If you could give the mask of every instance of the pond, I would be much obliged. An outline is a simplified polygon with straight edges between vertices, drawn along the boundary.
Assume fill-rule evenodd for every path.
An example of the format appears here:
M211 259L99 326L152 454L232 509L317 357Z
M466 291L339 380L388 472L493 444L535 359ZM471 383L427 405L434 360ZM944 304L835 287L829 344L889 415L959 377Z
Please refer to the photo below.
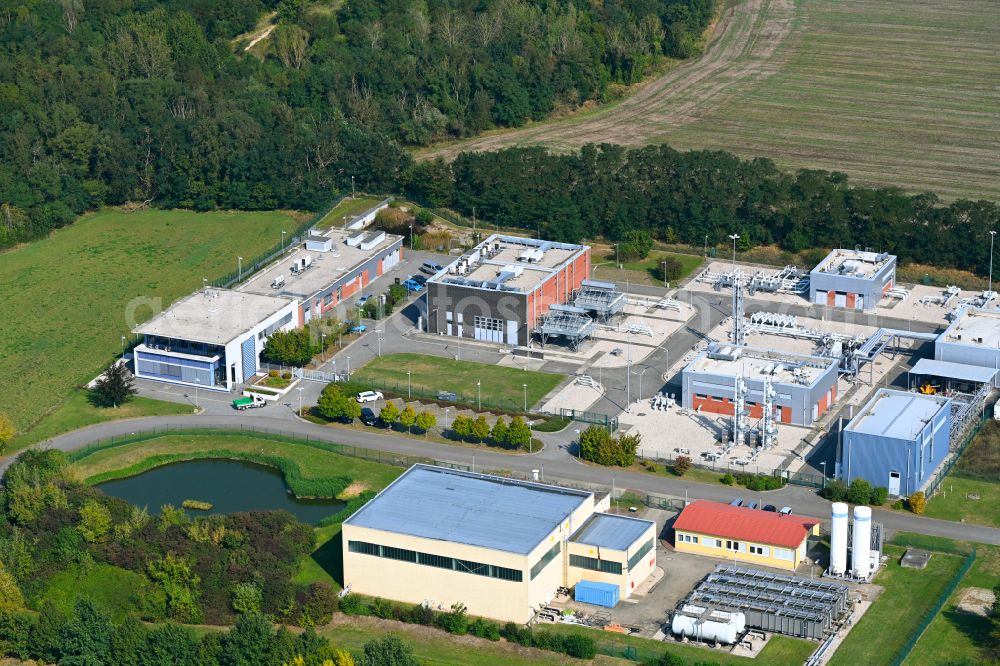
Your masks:
M207 459L168 464L135 476L103 483L96 486L107 494L124 499L135 505L148 507L151 513L158 513L161 506L169 503L179 508L184 500L189 499L210 502L215 506L209 511L187 510L190 515L224 514L252 510L286 510L305 523L312 524L341 510L346 504L338 500L305 500L295 498L289 491L280 472L274 468L235 460Z

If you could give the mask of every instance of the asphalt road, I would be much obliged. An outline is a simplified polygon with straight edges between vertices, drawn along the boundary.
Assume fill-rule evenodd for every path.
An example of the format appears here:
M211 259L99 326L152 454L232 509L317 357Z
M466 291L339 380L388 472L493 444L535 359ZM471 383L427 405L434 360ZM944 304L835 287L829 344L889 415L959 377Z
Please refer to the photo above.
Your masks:
M737 496L762 499L771 504L791 506L796 512L825 519L829 513L829 503L806 488L791 486L775 491L760 493L583 464L570 456L565 446L573 436L572 428L565 435L548 435L546 449L533 455L514 455L444 444L389 434L361 427L357 429L324 427L295 418L279 420L250 412L235 414L204 414L188 416L155 417L103 423L68 433L48 441L46 445L64 451L70 451L100 440L146 430L172 428L257 428L383 451L419 456L491 470L510 470L526 474L539 468L548 481L557 482L561 480L602 486L610 490L612 485L644 493L721 501L728 501ZM876 508L873 515L890 530L900 530L961 540L1000 545L1000 529L930 519L907 514L884 511ZM11 460L0 461L0 472L5 471Z

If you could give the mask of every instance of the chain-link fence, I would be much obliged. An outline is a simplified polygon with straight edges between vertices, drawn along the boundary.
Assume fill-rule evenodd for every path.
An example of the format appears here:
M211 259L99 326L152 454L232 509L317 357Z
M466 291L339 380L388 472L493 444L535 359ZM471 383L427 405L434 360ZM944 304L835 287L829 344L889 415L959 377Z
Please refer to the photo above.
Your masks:
M967 556L962 565L943 590L932 608L925 614L920 623L893 661L893 666L901 666L906 660L929 625L941 611L944 605L957 588L976 560L976 551L974 548Z
M957 463L967 447L977 436L989 419L984 412L976 423L968 431L947 461L940 467L935 476L929 484L925 492L927 498L933 497L940 489L942 483Z

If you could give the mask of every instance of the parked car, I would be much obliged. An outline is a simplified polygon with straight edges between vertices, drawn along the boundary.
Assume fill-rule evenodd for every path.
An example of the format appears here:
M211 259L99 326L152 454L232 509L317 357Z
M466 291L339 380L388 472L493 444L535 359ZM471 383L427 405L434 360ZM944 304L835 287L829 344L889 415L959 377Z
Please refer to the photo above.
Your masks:
M786 506L782 508L781 508L779 512L777 512L781 515L789 515L793 512L792 511L791 507Z
M413 292L418 292L424 289L423 285L418 283L413 280L405 280L402 284L408 291Z
M364 306L372 297L371 293L361 296L358 300L356 306L360 307Z
M729 504L732 506L739 507L743 505L744 501L742 498L737 498L732 500Z
M759 506L758 502L754 501L747 505L747 508L752 509L757 509L760 507Z
M432 275L444 269L444 267L437 263L432 261L426 261L421 265L420 269L421 271Z
M367 331L367 325L361 324L348 329L350 333L363 333Z
M437 394L437 399L443 401L454 401L457 399L457 395L453 392L443 391L439 391Z
M378 391L370 391L364 391L357 394L356 399L358 403L363 403L374 402L383 399L383 394Z
M426 285L427 279L424 275L416 274L409 277L409 279L421 285Z
M764 506L762 510L764 511L771 512L777 512L777 508L773 505L769 504Z
M378 418L374 411L369 407L363 407L361 411L360 419L363 424L367 426L373 426L378 422Z

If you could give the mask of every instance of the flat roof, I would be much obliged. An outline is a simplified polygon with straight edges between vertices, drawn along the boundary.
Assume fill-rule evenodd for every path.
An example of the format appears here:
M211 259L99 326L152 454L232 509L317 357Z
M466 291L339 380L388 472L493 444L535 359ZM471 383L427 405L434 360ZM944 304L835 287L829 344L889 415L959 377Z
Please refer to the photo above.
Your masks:
M991 383L998 370L996 369L924 358L919 360L908 373L916 375L925 375L978 383Z
M589 492L543 484L419 464L413 466L344 522L349 525L527 555L591 496Z
M685 370L735 377L742 376L746 379L763 381L769 375L774 383L788 384L811 385L837 363L836 359L730 345L720 345L719 350L724 353L729 352L727 359L708 351L703 352L690 363Z
M849 277L865 279L871 279L886 265L896 261L896 256L884 253L846 249L834 249L810 272L815 273L832 273Z
M624 516L602 513L596 513L590 517L570 539L572 542L620 551L625 551L644 535L652 527L656 525L651 521Z
M174 303L164 311L134 329L137 334L223 345L252 329L260 323L296 301L291 299L213 288L208 288L194 292Z
M353 232L335 228L320 232L312 231L308 239L316 242L317 236L330 238L334 241L330 252L307 250L302 246L284 255L276 262L251 277L238 287L239 291L266 295L289 296L303 301L329 287L393 244L401 241L402 236L387 234L385 239L369 250L346 245L346 239L357 234L365 235L367 231ZM312 265L299 275L291 273L291 266L307 254L312 258ZM283 286L277 289L270 287L277 276L283 276L285 281Z
M959 312L958 317L939 337L938 341L975 347L1000 348L1000 309L966 308Z
M911 440L918 435L925 425L935 417L941 410L949 408L950 399L942 396L928 395L894 390L880 389L851 421L845 429L849 431L898 439Z
M508 291L527 294L590 247L584 245L563 243L497 234L493 234L470 251L449 264L428 281L444 284L452 284L475 288Z
M796 549L809 534L813 527L821 522L819 519L792 514L784 515L772 512L703 500L696 500L683 509L673 525L675 531L691 532L736 540L748 541Z

